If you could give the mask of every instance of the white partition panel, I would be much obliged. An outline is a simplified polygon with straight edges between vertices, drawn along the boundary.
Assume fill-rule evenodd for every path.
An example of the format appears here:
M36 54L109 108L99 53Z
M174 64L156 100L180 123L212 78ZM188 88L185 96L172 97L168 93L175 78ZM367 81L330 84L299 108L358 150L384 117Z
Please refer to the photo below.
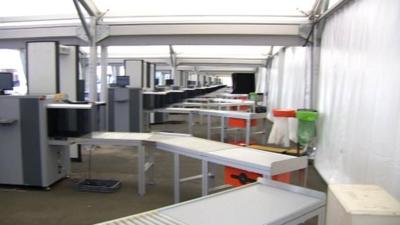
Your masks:
M59 92L59 87L58 83L59 75L59 51L58 42L28 42L26 45L26 64L27 72L28 94L33 95L50 94L54 94Z
M382 186L398 198L400 198L400 75L400 32L399 28L400 14L400 1L396 0L377 1L373 0L359 0L350 2L328 20L322 36L318 107L321 114L318 130L319 136L318 149L315 162L318 170L328 183L370 183Z
M62 48L68 50L64 52L61 51L60 58L60 75L59 79L60 83L60 92L68 95L68 99L72 101L78 101L78 91L79 69L79 50L78 46L62 46Z
M144 66L144 62L141 60L126 60L125 62L124 60L125 70L125 74L130 77L130 87L138 88L142 88L143 86Z

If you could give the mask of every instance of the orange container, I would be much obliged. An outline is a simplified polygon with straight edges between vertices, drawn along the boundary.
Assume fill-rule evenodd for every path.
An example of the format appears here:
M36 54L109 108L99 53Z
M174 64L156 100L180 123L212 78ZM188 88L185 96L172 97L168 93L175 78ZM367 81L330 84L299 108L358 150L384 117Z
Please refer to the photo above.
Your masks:
M228 126L231 127L245 128L246 126L246 121L245 119L229 118L228 119ZM254 119L253 118L250 122L250 126L252 127L256 126L256 120Z
M273 109L272 112L273 116L276 117L296 117L296 111L293 109Z
M254 182L256 181L258 177L261 177L261 174L250 172L243 170L235 168L229 167L225 167L224 172L224 178L225 184L228 184L234 186L239 186ZM281 174L273 176L272 175L272 179L278 181L290 184L291 174L289 173L283 173L285 174Z

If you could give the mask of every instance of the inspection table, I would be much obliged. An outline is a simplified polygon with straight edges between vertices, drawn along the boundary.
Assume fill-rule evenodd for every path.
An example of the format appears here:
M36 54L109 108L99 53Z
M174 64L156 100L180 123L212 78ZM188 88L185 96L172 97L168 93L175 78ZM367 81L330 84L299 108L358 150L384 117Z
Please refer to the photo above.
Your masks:
M133 224L160 225L296 225L302 223L316 216L318 217L318 225L323 225L325 222L325 213L326 197L324 193L267 180L261 179L256 183L200 198L166 207L98 224L99 225L116 225L121 224L128 225Z
M207 117L207 138L210 139L211 137L211 116L221 117L220 118L221 122L220 131L220 141L224 143L225 135L225 119L227 118L240 119L244 119L246 122L246 128L245 144L248 145L250 144L251 128L251 120L256 119L266 119L267 114L265 113L254 113L239 111L235 111L215 110L199 110L196 112L200 115L206 115Z
M247 98L248 96L248 94L238 94L224 93L220 93L222 94L218 94L217 97L226 98L234 99L243 98Z
M242 119L246 120L246 125L245 130L246 128L245 144L248 145L250 144L251 127L251 120L256 119L266 119L267 113L255 113L239 111L217 110L206 109L188 108L170 107L166 108L155 110L155 112L167 113L184 114L188 115L188 133L193 135L193 128L192 130L193 120L193 115L203 115L207 117L207 139L211 139L211 118L212 116L216 117L220 117L221 124L220 129L220 141L224 143L225 135L225 130L226 128L225 123L225 119L227 118Z
M239 168L247 171L259 173L264 177L270 178L271 176L307 168L307 159L304 157L297 157L256 150L225 143L193 137L188 135L165 133L136 133L114 132L95 132L89 135L74 139L76 143L84 145L118 145L138 147L138 191L139 195L145 195L146 176L146 172L154 162L154 157L149 157L150 161L146 164L145 144L153 144L157 149L172 152L174 155L174 201L179 203L180 197L180 179L179 156L182 155L203 161L202 162L202 195L207 195L209 190L209 173L208 169L209 163L213 163L225 166Z
M176 103L171 106L174 107L181 107L185 108L186 107L190 107L204 109L216 108L219 110L225 109L226 110L230 110L228 109L234 107L238 110L240 110L240 107L245 106L250 107L252 112L254 112L255 108L255 104L256 103L247 101L229 102L217 102L211 101L206 103L198 102L188 102Z

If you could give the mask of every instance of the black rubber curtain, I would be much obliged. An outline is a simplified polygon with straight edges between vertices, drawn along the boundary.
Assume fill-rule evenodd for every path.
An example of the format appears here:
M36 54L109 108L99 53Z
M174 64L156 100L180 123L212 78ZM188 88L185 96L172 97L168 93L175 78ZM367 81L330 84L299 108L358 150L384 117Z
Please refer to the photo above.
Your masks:
M232 94L247 94L255 91L255 74L253 73L233 73L232 76L232 90L233 88Z

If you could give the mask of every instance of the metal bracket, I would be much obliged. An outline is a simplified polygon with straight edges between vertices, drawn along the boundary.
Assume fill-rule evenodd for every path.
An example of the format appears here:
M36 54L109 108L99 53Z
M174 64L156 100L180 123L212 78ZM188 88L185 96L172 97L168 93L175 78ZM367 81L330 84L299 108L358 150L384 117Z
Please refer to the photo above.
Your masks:
M299 26L299 36L300 36L305 39L307 39L309 35L312 30L312 28L313 24L311 23L307 24L303 24Z
M110 26L106 25L97 25L96 36L96 41L99 42L103 40L109 36L110 34Z
M110 27L107 25L97 25L96 28L96 42L99 42L103 40L109 36L110 34ZM88 37L87 36L83 27L78 27L76 32L77 36L77 37L86 42L89 43Z

